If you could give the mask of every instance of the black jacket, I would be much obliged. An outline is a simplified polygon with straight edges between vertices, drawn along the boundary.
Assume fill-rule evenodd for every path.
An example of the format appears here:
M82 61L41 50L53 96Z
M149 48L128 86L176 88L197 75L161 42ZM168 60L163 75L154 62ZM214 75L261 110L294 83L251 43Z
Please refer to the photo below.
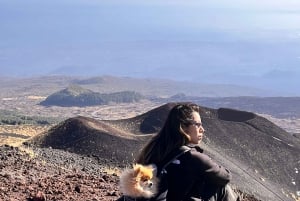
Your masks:
M205 193L209 191L209 188L216 188L228 184L231 178L231 174L228 170L221 166L215 163L213 160L203 153L203 150L199 146L195 145L189 145L191 151L187 152L174 161L166 168L167 172L168 182L168 190L167 201L177 201L194 200L191 198L199 198L203 197Z

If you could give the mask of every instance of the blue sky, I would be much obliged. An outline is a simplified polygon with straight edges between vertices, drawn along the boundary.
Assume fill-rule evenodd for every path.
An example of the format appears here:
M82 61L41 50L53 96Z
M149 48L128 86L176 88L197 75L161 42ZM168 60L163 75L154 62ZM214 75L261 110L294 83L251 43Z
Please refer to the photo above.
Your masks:
M13 38L20 42L26 43L26 39L30 39L34 42L48 39L51 32L51 39L58 43L62 39L68 39L67 34L73 31L73 36L68 41L72 39L81 39L81 41L91 35L93 40L100 41L135 40L163 40L198 39L197 35L205 30L226 33L232 37L236 37L239 39L264 39L289 40L300 39L299 21L300 19L300 2L294 1L240 1L226 0L201 2L195 1L152 1L148 3L141 1L103 1L99 0L81 1L78 0L72 1L63 0L59 1L32 1L1 0L1 21L2 26L1 43L7 38L11 43Z
M107 74L144 77L150 76L193 81L200 79L204 82L214 82L245 85L254 79L261 85L266 85L264 81L269 78L267 85L277 87L283 84L270 82L270 77L277 76L290 88L296 88L297 80L289 81L290 75L298 75L300 60L300 0L268 0L260 1L252 0L240 1L228 0L190 1L162 0L145 1L125 0L121 1L113 0L108 1L98 0L30 0L26 1L18 0L0 0L0 74L8 76L25 76L47 74L82 74L83 69L89 69L90 74L95 75Z

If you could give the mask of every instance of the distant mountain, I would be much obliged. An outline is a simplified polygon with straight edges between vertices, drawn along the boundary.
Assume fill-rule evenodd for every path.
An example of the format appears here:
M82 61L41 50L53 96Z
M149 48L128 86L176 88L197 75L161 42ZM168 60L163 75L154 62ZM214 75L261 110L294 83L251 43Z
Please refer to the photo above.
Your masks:
M167 79L142 78L110 76L107 75L103 76L88 77L60 76L47 76L39 77L17 78L10 78L0 79L1 90L2 94L11 92L11 90L15 90L19 93L31 93L35 94L38 91L41 96L48 96L71 85L78 85L84 88L100 93L108 93L124 91L133 91L147 96L168 97L182 92L188 96L207 97L225 97L248 96L270 97L271 96L286 96L287 94L280 93L273 91L239 85L227 84L209 84L200 82L201 80L196 82L184 81L179 81Z
M72 85L72 86L57 92L49 96L43 101L39 104L46 106L54 105L67 107L70 106L83 106L100 105L107 104L111 102L118 103L122 103L127 102L125 103L141 101L140 100L144 97L142 95L136 92L132 91L127 91L117 92L106 94L102 94L86 89L83 88L77 85Z
M244 110L262 114L269 114L275 117L280 118L300 118L300 97L225 97L221 98L199 98L197 102L199 104L214 108L226 107L240 110Z
M57 70L52 74L77 76L80 75L86 76L101 75L129 76L134 78L167 79L178 81L186 81L196 83L219 85L229 85L248 88L256 88L258 92L264 90L278 95L289 96L299 96L298 87L300 85L300 81L298 78L300 75L300 71L274 70L267 71L256 75L244 73L233 69L229 71L225 71L221 69L217 72L208 72L204 69L192 69L190 66L185 69L179 68L159 68L148 72L144 75L140 72L141 70L132 71L131 73L126 73L110 72L113 70L111 69L90 67L87 72L86 67L64 67ZM186 72L193 73L190 75Z
M299 75L299 40L291 41L283 41L277 40L271 41L253 40L249 41L233 40L218 41L219 36L224 34L218 34L217 38L209 38L216 35L209 32L205 34L206 41L201 36L203 30L196 34L198 39L180 40L160 40L148 41L95 43L89 44L75 44L71 46L53 46L52 41L49 46L45 46L32 48L31 52L20 53L26 49L14 48L3 49L3 59L1 65L1 75L9 76L52 75L77 76L100 76L104 75L123 76L128 76L136 78L143 78L170 79L178 81L184 81L209 84L244 86L251 88L276 92L278 96L300 96L298 88L300 84L300 79L291 78L290 73ZM275 77L267 77L273 71L282 71ZM34 60L36 56L41 59L39 63ZM19 59L14 59L17 54ZM34 52L31 57L27 56ZM42 50L47 47L47 51Z
M192 101L201 105L208 107L217 109L222 107L235 109L247 111L262 114L268 114L278 118L300 118L300 97L261 97L249 96L227 97L196 97L188 96L184 94L180 93L165 99L164 102L185 101Z
M206 97L213 97L236 96L274 96L275 93L271 91L267 91L256 88L249 87L230 84L208 84L196 82L183 81L179 81L167 79L141 78L127 77L105 76L100 76L98 77L94 77L80 78L74 79L73 84L84 86L91 88L100 89L104 91L107 90L114 90L119 89L120 91L125 90L131 89L135 91L139 92L145 95L156 96L171 96L178 93L184 93L191 96Z

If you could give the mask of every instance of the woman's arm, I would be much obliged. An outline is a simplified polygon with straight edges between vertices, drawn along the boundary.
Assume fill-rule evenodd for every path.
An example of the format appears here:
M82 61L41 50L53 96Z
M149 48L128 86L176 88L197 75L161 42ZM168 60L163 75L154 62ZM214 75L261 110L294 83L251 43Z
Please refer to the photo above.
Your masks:
M197 167L195 171L201 171L200 175L201 174L203 178L206 182L223 186L230 182L232 176L231 175L230 171L214 162L210 157L202 153L196 151L192 151L191 154L192 161L190 162L194 163L194 167Z

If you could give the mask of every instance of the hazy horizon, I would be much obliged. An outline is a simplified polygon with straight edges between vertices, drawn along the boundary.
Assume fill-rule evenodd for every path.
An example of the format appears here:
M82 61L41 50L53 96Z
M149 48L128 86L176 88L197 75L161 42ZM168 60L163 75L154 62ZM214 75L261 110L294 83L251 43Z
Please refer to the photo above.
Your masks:
M193 1L160 1L156 0L149 2L130 0L118 1L92 0L88 1L78 0L45 1L31 0L25 2L14 0L0 0L0 21L1 25L0 40L0 76L76 75L95 76L108 75L138 77L162 78L203 83L230 84L253 87L276 91L280 95L300 96L299 84L300 65L300 2L295 0L285 1L281 0L271 1L247 1L238 2L231 0L210 1L206 2Z

